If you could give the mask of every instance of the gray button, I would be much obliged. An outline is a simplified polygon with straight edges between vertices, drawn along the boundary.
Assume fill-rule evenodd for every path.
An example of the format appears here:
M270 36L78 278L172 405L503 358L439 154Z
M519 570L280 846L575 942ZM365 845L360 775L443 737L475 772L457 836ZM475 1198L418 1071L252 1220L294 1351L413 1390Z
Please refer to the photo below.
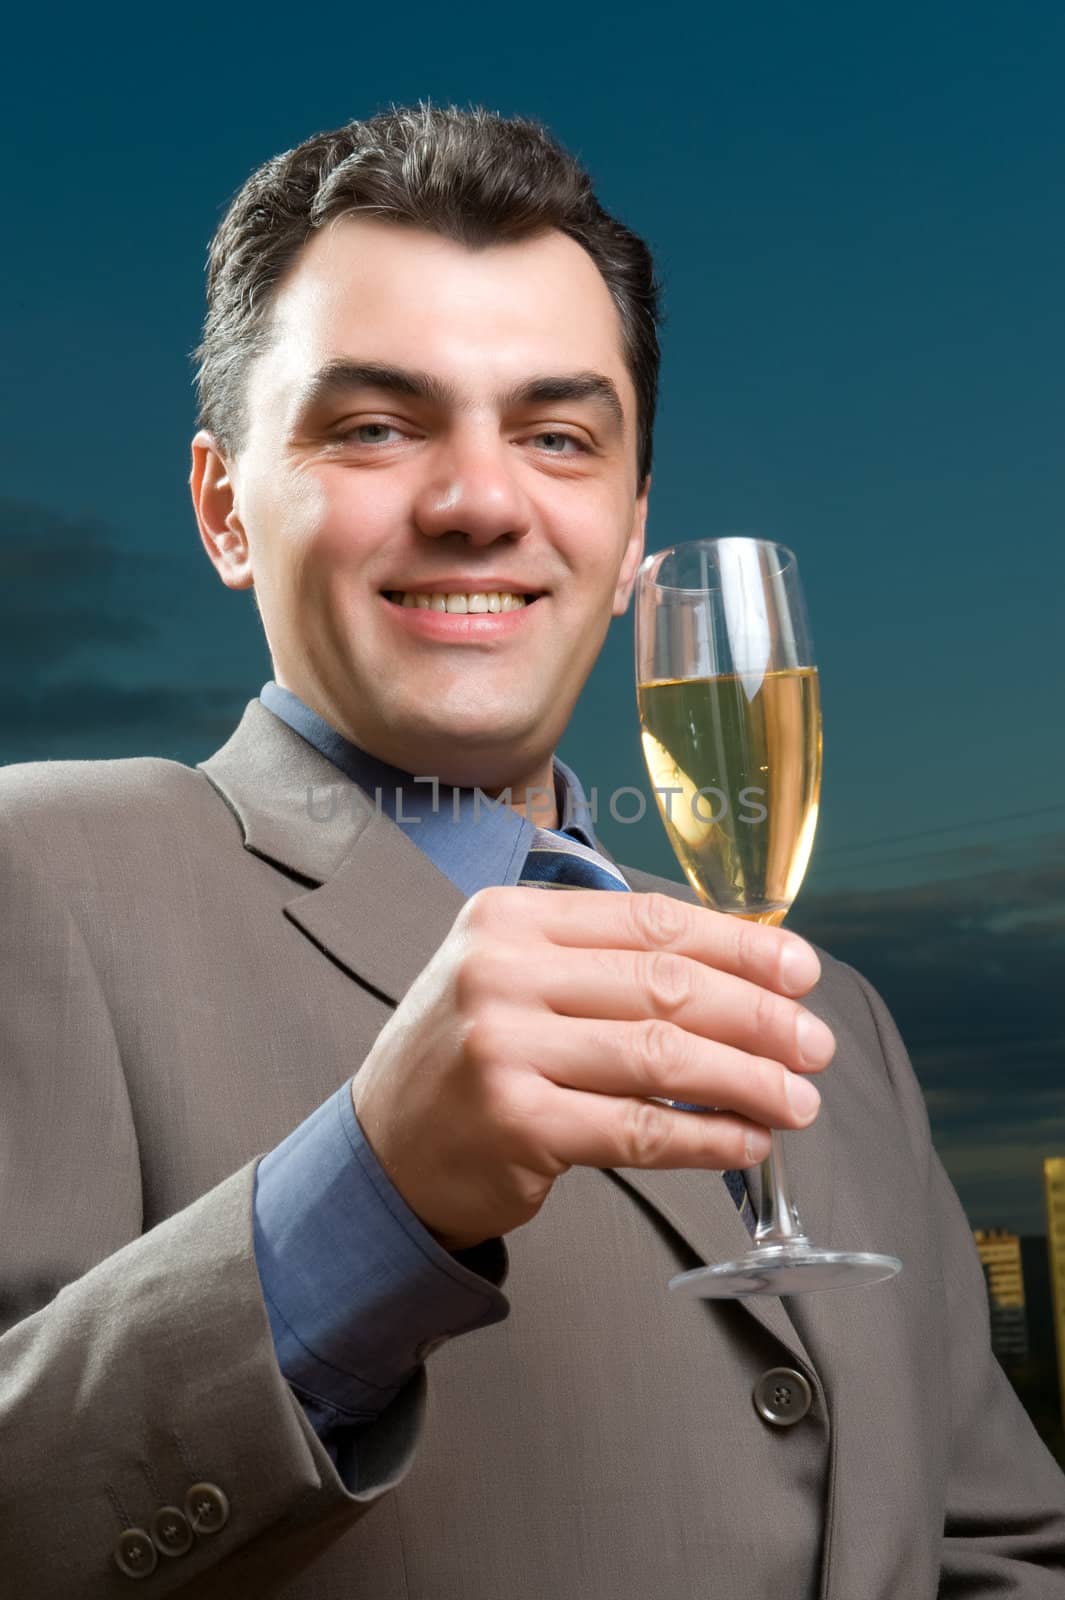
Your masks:
M175 1506L165 1505L156 1512L151 1521L151 1536L156 1547L163 1556L174 1557L183 1555L190 1550L194 1542L192 1528L184 1512Z
M756 1409L765 1421L775 1426L786 1427L800 1421L809 1411L813 1397L810 1384L802 1373L794 1369L779 1367L764 1372L754 1386L753 1398Z
M157 1567L158 1556L151 1538L145 1530L133 1527L123 1531L116 1543L113 1553L116 1564L122 1573L133 1580L148 1577Z
M229 1519L229 1504L225 1493L217 1486L208 1482L200 1482L191 1487L185 1497L185 1512L194 1531L199 1534L213 1534L219 1532Z

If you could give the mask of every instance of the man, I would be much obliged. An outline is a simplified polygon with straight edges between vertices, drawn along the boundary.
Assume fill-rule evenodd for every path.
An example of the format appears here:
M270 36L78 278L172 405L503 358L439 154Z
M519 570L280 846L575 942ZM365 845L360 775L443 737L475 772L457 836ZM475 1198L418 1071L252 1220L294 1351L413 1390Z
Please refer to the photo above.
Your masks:
M2 773L4 1239L0 1570L18 1600L144 1594L441 1600L788 1595L843 1600L1060 1593L1065 1566L1065 1485L990 1356L982 1278L962 1212L932 1150L920 1093L884 1005L860 977L789 934L709 913L680 887L613 865L596 845L577 778L552 755L613 616L624 614L643 549L657 365L654 276L645 246L598 208L585 176L537 125L419 107L321 135L261 168L238 195L213 244L191 485L202 541L224 584L255 590L275 673L224 748L194 769L157 759L22 765ZM797 1201L818 1238L902 1255L901 1278L861 1294L706 1303L668 1295L673 1272L743 1250L770 1127L788 1128Z

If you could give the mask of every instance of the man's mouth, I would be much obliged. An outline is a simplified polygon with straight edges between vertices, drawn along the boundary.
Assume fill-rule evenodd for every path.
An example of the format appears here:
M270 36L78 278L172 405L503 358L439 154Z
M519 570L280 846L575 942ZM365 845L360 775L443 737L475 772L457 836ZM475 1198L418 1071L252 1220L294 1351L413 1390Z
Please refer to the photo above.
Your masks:
M391 603L406 608L426 609L453 614L479 614L507 612L524 608L539 598L539 594L504 591L431 593L422 591L388 590L383 593Z

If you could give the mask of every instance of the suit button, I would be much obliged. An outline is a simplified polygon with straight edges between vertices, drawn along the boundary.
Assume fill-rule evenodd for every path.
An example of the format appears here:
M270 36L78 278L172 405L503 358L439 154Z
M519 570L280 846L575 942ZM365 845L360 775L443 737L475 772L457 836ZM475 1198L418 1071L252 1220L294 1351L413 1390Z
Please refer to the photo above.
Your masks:
M194 1531L199 1534L214 1534L221 1530L229 1518L229 1505L226 1495L218 1486L205 1482L192 1485L185 1497L185 1512Z
M813 1398L810 1384L802 1373L794 1369L777 1367L764 1372L754 1386L753 1395L754 1404L760 1416L773 1426L786 1427L800 1421L809 1411Z
M151 1536L156 1547L163 1556L174 1557L185 1555L193 1545L193 1533L188 1518L179 1508L167 1505L160 1508L155 1514L151 1523Z
M158 1562L158 1555L149 1534L141 1528L129 1528L122 1533L116 1543L113 1554L117 1566L122 1573L132 1579L140 1579L149 1576L155 1569Z

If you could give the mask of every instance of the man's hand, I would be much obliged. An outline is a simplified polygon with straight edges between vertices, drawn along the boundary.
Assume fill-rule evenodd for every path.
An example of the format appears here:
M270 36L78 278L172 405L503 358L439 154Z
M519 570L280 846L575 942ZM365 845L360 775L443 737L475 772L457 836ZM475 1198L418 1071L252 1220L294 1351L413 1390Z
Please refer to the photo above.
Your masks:
M475 893L382 1032L352 1084L353 1106L376 1156L411 1209L449 1251L509 1232L535 1216L556 1178L571 1166L742 1169L765 1158L771 1128L802 1128L815 1117L820 1097L804 1075L824 1068L836 1045L828 1026L795 1001L815 985L821 970L814 951L799 936L653 894L492 887ZM712 1115L676 1112L649 1097L677 1099L714 1107Z

